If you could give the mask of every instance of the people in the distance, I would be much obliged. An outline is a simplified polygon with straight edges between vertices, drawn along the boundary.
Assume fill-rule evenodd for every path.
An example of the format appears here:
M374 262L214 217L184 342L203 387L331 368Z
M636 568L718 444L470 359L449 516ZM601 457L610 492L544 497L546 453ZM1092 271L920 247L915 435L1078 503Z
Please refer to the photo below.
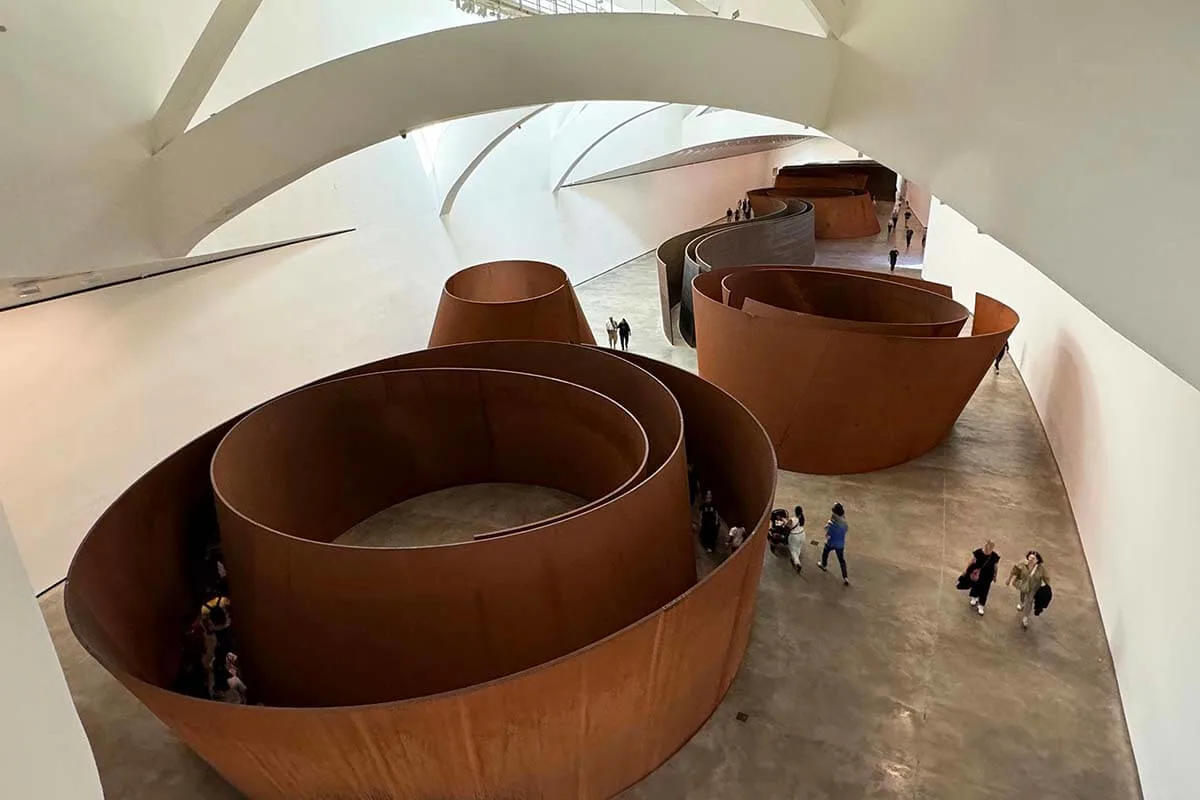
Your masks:
M623 319L618 323L617 328L619 336L621 348L623 350L627 350L631 331L631 327L625 318L621 318Z
M699 530L699 539L704 550L709 553L714 552L717 544L720 524L718 514L714 505L712 491L706 490L700 509Z
M905 232L906 250L910 248L914 232L911 228L907 228Z
M1009 345L1007 339L994 359L994 369L995 373L999 373L1002 360L1009 349Z
M794 507L794 514L789 520L790 528L788 538L788 546L789 554L793 568L799 574L802 569L802 555L805 533L805 519L802 507L798 505Z
M825 527L825 544L821 560L818 566L822 571L826 571L828 558L831 551L836 553L840 567L844 586L850 586L844 553L846 535L848 531L848 526L843 505L839 502L833 505L831 516Z
M616 349L618 338L618 331L617 324L611 315L606 323L605 328L608 340L608 345L610 349Z
M993 541L987 540L983 546L973 551L972 558L958 582L958 588L969 590L969 605L976 608L979 615L983 616L991 586L996 581L1000 555L995 552Z
M1031 610L1038 616L1048 603L1050 598L1048 575L1043 558L1037 550L1029 550L1025 560L1014 565L1005 584L1012 585L1019 591L1018 611L1022 611L1021 623L1024 628L1029 628ZM1041 608L1037 607L1037 595L1041 592L1042 603Z
M734 213L732 208L727 208L726 217L726 223L732 222Z

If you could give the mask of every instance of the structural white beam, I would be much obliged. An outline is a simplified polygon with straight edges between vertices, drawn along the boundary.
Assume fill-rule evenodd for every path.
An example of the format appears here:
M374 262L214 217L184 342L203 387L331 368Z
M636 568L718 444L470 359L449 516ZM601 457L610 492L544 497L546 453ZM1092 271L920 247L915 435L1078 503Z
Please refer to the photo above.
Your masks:
M220 0L210 19L193 48L151 122L150 131L152 152L157 152L185 130L217 78L233 49L260 5L262 0Z
M669 103L662 103L641 111L620 121L615 125L610 127L579 152L562 172L556 182L552 191L556 192L562 187L577 165L596 147L615 132L638 119L673 104Z
M846 10L843 0L803 0L803 1L828 37L837 38L841 36L843 29Z
M451 211L459 193L469 178L477 168L495 148L499 146L509 135L535 116L550 107L551 104L546 104L521 112L519 116L486 143L460 172L452 183L446 190L445 195L441 200L439 211L440 216L448 215Z
M718 13L697 0L669 0L670 4L678 8L686 14L706 16L714 16Z

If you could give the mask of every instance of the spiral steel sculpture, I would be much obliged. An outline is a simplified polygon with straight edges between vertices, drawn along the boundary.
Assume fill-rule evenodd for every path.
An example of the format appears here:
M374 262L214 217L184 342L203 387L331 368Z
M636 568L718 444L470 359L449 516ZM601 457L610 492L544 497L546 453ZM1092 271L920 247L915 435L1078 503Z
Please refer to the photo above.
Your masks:
M81 644L201 757L250 798L352 798L608 797L660 765L702 725L729 688L748 641L776 473L772 444L748 410L718 387L673 366L636 356L556 342L494 341L433 348L371 363L287 393L201 436L149 471L110 507L87 535L70 568L65 591L68 619ZM583 497L584 506L554 518L442 546L366 548L334 544L336 537L368 516L409 497L458 484L509 480L559 488ZM259 705L228 705L173 691L181 659L182 620L195 615L201 592L200 559L206 543L219 537L228 571L230 610L246 681ZM689 461L714 494L721 516L752 531L745 545L698 580L686 474Z
M784 469L812 473L836 474L872 471L901 463L929 451L947 436L990 364L1018 322L1016 312L990 297L977 294L971 332L961 336L968 310L948 298L950 288L910 278L821 267L746 267L702 273L693 282L699 374L739 398L765 426Z

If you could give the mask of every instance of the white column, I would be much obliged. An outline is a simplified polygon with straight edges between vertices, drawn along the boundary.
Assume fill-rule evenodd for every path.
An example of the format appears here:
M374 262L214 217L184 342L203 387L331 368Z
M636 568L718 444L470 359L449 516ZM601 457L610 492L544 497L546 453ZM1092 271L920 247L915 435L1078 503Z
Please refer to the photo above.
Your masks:
M74 707L54 648L3 512L0 507L0 677L0 797L75 800L104 800L98 774L86 735Z

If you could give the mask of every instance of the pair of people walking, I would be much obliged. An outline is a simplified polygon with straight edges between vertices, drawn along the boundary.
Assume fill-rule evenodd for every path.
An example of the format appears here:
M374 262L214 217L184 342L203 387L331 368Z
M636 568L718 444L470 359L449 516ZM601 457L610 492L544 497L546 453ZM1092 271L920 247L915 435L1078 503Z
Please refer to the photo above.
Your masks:
M611 348L616 348L619 340L621 350L628 350L628 344L631 331L631 327L624 317L619 323L615 321L613 317L610 317L606 324L606 332L608 339L608 346Z
M1013 586L1019 592L1018 611L1024 612L1021 621L1022 628L1029 628L1031 610L1035 616L1040 615L1050 603L1052 594L1043 558L1037 550L1029 550L1024 560L1014 565L1006 581L1006 586ZM970 604L981 617L984 613L992 585L997 579L1000 556L995 550L994 542L989 540L973 552L971 560L958 580L958 589L968 591Z

